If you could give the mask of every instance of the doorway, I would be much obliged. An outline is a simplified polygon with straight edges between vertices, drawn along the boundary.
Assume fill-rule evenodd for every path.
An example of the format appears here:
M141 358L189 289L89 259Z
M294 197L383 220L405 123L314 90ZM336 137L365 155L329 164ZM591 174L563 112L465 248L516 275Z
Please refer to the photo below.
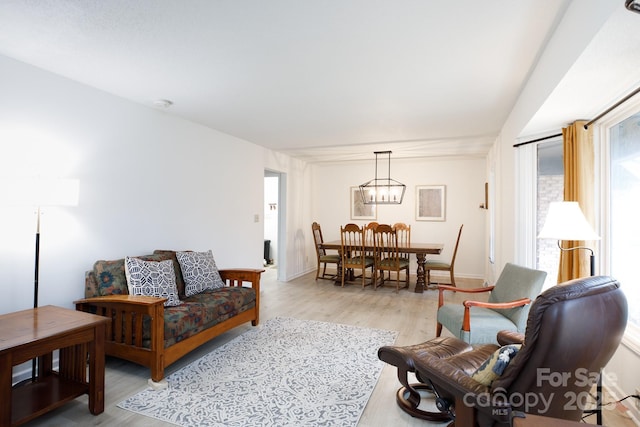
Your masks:
M286 270L284 269L285 257L279 255L285 254L284 219L285 184L284 174L279 172L269 170L265 170L264 177L264 267L270 271L276 270L275 276L280 280Z

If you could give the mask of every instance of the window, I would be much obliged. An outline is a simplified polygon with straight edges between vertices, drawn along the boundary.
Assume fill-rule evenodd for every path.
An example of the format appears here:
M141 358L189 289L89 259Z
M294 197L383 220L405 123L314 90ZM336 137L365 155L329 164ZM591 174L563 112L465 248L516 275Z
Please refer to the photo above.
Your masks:
M635 265L640 255L640 222L637 218L640 207L640 113L637 113L612 126L609 130L609 142L608 147L609 153L609 184L608 193L609 215L608 227L609 249L609 262L610 270L608 274L619 280L626 295L629 304L628 333L636 334L636 339L640 342L640 282Z
M550 203L563 200L564 186L563 151L562 140L555 139L537 145L537 163L536 202L537 210L536 214L537 230L541 229L546 219ZM544 288L551 287L557 283L560 251L556 240L546 239L536 239L536 268L547 272Z

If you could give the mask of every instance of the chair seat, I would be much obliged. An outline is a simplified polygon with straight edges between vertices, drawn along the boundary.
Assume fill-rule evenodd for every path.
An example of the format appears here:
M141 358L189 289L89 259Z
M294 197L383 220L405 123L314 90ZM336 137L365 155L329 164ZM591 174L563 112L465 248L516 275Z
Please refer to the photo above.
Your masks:
M398 263L396 263L396 260L390 259L383 259L385 260L380 260L377 265L380 267L384 267L399 268L401 269L406 268L409 266L409 261L405 259L400 259Z
M338 263L340 260L340 256L336 254L337 255L323 255L319 257L320 262L333 263Z
M353 257L345 258L345 266L352 265L356 265L360 266L363 262L362 257L358 256L359 257ZM367 266L372 266L374 263L374 259L369 257L364 257L364 265Z
M471 328L471 336L464 336L468 333L462 331L462 327L464 312L464 306L461 304L445 304L439 308L437 315L437 321L454 334L458 338L468 342L473 342L474 344L497 343L496 338L496 331L500 330L517 331L517 327L510 319L491 309L480 307L470 307Z
M427 260L425 263L425 267L427 267L431 269L444 269L448 270L451 266L450 263L445 262L437 260Z

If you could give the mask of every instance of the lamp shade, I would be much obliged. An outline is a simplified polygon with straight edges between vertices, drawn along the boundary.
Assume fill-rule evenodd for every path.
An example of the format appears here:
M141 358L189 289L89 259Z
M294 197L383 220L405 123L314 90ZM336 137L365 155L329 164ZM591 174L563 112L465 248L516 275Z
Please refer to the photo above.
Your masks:
M568 201L563 202L551 202L545 223L538 236L541 239L569 240L578 241L599 240L600 238L590 225L579 206L578 202Z
M79 184L78 180L72 179L17 179L13 180L3 180L0 184L0 204L6 205L31 206L75 206L78 204L79 190Z

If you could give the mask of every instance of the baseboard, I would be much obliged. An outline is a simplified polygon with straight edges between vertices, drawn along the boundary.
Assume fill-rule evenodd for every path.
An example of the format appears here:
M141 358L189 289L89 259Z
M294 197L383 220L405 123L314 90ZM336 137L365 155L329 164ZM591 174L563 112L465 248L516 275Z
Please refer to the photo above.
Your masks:
M285 277L284 281L287 282L298 278L308 274L310 273L314 273L315 275L316 269L317 268L311 268L296 274L293 274L295 275Z
M443 284L449 283L450 277L448 273L432 272L431 275L432 282L436 282L441 280ZM311 273L315 273L317 268L311 268L287 277L283 280L287 282ZM482 275L466 274L460 274L456 273L455 276L457 278L463 279L484 281L484 277ZM415 282L416 278L415 270L410 273L410 277L413 282ZM334 273L335 270L328 269L328 273Z

